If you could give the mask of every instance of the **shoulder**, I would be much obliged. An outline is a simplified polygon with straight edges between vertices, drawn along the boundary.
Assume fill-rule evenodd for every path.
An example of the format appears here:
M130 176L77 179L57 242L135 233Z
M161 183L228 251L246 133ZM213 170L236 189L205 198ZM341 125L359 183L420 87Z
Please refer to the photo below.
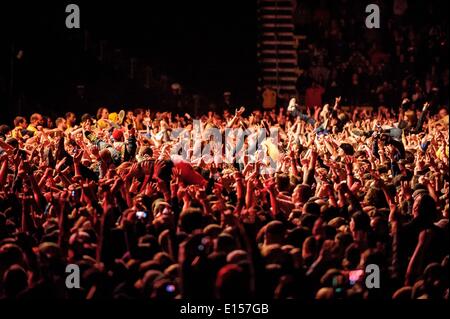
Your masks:
M418 244L419 243L423 244L428 242L431 241L435 234L435 230L430 228L431 229L426 229L420 232L418 240Z

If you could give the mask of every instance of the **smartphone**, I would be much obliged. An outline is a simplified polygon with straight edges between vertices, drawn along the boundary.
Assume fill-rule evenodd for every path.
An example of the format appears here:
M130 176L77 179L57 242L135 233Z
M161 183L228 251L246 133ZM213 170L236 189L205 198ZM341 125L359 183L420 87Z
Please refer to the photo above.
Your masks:
M354 271L349 271L348 276L349 283L353 286L356 282L358 282L363 275L363 270L352 270Z
M137 210L136 215L138 219L143 219L147 218L147 214L148 216L147 212L143 211L138 211Z
M197 247L199 253L202 253L209 254L209 249L210 251L211 245L210 239L209 237L206 237L202 238L201 242Z
M175 285L171 284L168 284L166 287L166 292L170 293L174 293L176 290L176 289Z

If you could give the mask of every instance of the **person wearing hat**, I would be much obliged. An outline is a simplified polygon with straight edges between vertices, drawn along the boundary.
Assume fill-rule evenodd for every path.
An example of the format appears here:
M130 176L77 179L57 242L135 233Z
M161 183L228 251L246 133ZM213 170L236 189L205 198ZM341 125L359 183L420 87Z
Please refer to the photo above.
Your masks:
M113 129L113 135L114 143L118 143L116 145L112 145L100 138L92 131L86 130L84 133L86 138L98 148L98 150L104 154L109 153L107 158L111 157L112 162L118 167L123 160L129 160L134 157L137 149L137 146L135 133L131 133L128 138L126 142L123 141L123 130ZM117 142L115 138L118 138Z

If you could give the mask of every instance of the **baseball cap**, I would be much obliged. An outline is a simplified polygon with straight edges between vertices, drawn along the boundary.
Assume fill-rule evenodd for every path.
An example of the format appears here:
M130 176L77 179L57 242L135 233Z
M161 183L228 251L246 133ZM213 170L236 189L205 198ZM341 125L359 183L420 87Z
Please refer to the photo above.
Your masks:
M123 130L121 129L114 129L112 134L112 138L113 137L115 141L121 141L123 137Z

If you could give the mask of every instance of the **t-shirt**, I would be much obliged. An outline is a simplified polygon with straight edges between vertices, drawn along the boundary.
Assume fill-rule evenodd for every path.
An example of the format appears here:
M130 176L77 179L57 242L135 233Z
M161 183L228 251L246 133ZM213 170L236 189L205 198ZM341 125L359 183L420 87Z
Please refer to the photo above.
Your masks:
M171 159L175 167L180 170L180 176L185 185L192 185L192 184L196 185L205 186L207 182L205 178L200 174L196 171L193 168L190 163L187 162L183 160L181 156L176 155L171 157Z
M13 138L20 139L22 138L22 134L23 128L19 126L15 127L12 131L11 134Z
M37 132L37 128L30 124L29 124L27 128L28 131L33 133L35 135Z

